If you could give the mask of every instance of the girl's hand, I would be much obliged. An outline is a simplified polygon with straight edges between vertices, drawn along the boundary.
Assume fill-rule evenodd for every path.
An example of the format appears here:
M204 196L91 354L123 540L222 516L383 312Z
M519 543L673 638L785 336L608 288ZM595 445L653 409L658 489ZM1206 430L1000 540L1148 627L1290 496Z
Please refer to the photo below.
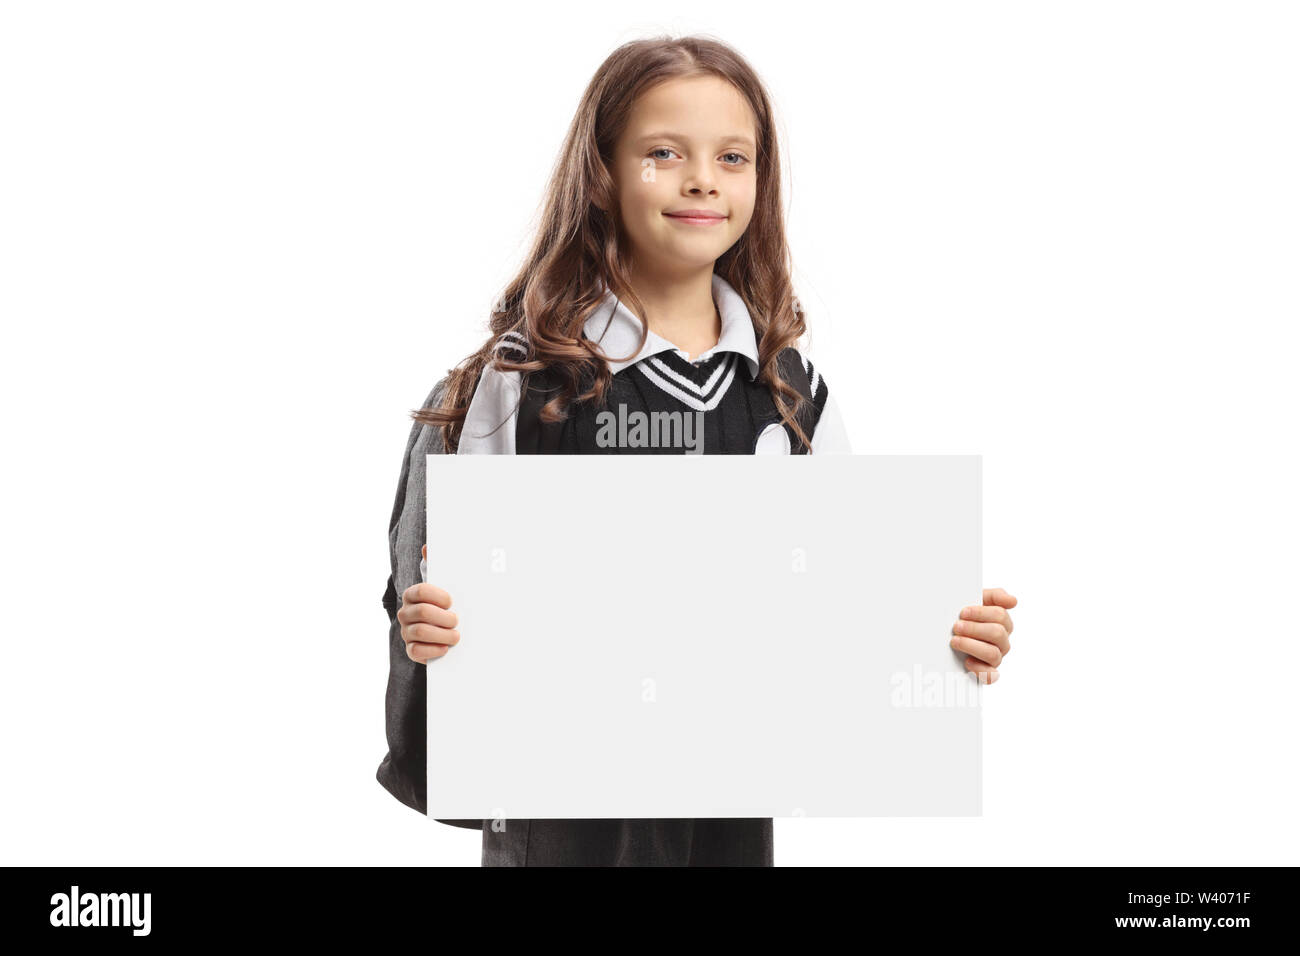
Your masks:
M405 643L407 656L416 663L425 663L443 656L460 640L459 632L455 629L459 619L451 609L451 596L443 589L426 581L409 586L403 593L403 603L397 614L397 619L401 625L400 632ZM423 546L422 554L428 553Z
M975 673L981 683L991 684L999 678L997 667L1010 650L1009 637L1013 629L1013 622L1005 609L1016 607L1017 599L1001 588L983 590L983 606L969 606L961 609L958 620L953 628L954 637L950 641L951 648L969 654L964 663L968 670Z

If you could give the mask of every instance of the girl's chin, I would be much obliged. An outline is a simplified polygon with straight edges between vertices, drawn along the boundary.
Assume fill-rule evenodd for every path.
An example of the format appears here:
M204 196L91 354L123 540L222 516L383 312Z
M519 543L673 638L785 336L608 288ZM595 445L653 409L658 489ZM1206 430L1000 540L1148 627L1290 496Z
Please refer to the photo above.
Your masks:
M666 224L666 231L660 231L656 237L660 245L666 248L689 248L693 249L716 248L720 253L733 244L725 225L710 227L686 227Z
M706 259L710 261L716 260L727 249L726 245L718 243L687 242L676 244L670 244L663 247L662 253L665 258L675 258L682 261L698 262Z
M633 235L631 244L634 258L641 261L653 260L672 268L711 266L732 245L732 241L720 231L694 230L669 225L666 231L656 231L640 240ZM700 235L690 235L696 231Z

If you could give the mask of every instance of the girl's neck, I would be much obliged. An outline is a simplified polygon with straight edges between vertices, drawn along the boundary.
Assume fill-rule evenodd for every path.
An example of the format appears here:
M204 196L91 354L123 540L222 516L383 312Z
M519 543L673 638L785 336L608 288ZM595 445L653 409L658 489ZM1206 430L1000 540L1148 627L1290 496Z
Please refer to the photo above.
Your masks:
M642 317L653 332L672 343L692 359L718 344L721 331L720 315L712 294L712 266L688 275L665 276L634 271L630 277L634 290L648 313Z

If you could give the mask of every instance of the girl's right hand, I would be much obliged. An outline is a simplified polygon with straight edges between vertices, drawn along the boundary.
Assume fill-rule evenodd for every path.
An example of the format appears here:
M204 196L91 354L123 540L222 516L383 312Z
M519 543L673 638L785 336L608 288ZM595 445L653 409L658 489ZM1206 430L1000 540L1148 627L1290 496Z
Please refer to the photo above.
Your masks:
M407 656L419 664L443 657L461 638L456 628L458 616L450 610L452 597L443 589L425 581L409 586L403 593L403 603L397 614L402 638L406 645ZM427 546L422 546L422 556L427 554Z

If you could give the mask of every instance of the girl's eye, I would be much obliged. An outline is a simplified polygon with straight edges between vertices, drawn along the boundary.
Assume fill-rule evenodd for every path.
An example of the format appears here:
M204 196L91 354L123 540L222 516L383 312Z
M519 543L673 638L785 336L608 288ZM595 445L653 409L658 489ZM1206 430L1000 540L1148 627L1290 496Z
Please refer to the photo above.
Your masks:
M724 162L729 157L735 157L735 161L727 161L726 165L739 166L749 161L746 156L737 152L729 152L723 155ZM667 147L661 147L650 151L649 155L653 158L660 160L667 160L672 158L672 156L661 156L657 154L668 153L674 156L677 155L675 150Z

